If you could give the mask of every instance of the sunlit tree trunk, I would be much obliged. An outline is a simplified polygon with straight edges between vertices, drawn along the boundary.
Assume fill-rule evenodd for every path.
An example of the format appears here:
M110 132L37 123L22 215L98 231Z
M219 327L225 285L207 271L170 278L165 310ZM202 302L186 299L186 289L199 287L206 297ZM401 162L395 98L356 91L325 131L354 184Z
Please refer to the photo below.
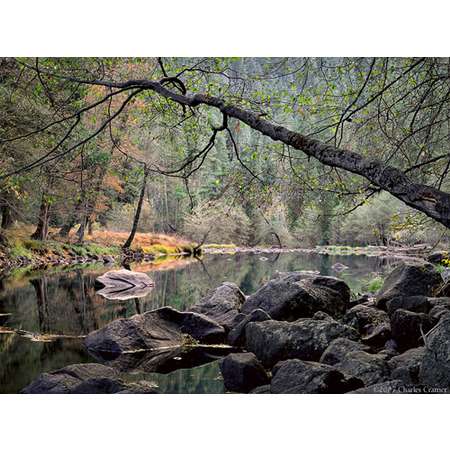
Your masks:
M124 243L123 248L126 249L130 248L135 236L139 222L140 217L146 188L148 174L148 170L146 167L144 170L144 177L139 198L138 203L134 217L132 228L131 232L126 242Z

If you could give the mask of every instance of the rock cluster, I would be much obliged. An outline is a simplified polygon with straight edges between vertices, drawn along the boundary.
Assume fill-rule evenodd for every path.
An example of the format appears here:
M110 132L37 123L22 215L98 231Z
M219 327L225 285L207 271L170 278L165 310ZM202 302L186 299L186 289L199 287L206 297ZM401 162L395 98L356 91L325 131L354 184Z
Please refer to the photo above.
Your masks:
M435 267L428 263L406 262L394 270L387 278L375 302L365 298L352 303L348 286L340 279L301 272L285 273L270 281L247 299L235 284L225 282L184 313L165 307L126 319L119 319L88 335L84 343L90 352L103 362L121 370L169 371L181 367L187 367L214 359L221 359L220 366L226 391L248 393L377 393L446 392L450 389L450 297L434 297L442 289L443 281ZM66 391L80 390L79 382L67 378L70 372L62 370L40 376L25 392ZM96 376L81 379L81 386L99 386ZM130 392L134 389L116 381L111 391ZM112 373L108 379L115 379L117 373Z

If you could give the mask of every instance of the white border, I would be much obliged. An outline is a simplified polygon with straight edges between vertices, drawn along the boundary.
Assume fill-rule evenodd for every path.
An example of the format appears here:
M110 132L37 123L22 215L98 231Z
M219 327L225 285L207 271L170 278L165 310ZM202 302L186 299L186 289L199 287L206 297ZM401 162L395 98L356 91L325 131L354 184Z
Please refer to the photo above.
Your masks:
M1 4L0 37L0 56L7 56L297 56L449 56L448 1L352 0L317 1L273 0L207 0L138 0L82 0L66 2L51 0L19 1L8 0ZM0 440L2 448L37 449L133 449L145 447L160 449L260 449L321 448L344 449L439 448L448 442L446 396L381 395L363 396L240 396L234 395L212 396L5 396L0 396Z

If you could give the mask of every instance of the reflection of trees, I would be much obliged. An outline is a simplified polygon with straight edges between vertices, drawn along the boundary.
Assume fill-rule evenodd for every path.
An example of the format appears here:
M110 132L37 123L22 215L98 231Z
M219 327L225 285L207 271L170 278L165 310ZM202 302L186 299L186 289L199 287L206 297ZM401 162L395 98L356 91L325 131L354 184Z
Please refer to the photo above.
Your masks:
M50 321L48 303L48 298L47 279L44 275L40 278L30 280L30 282L33 286L35 291L37 302L38 313L39 323L39 331L44 334L49 332L51 328L50 325Z

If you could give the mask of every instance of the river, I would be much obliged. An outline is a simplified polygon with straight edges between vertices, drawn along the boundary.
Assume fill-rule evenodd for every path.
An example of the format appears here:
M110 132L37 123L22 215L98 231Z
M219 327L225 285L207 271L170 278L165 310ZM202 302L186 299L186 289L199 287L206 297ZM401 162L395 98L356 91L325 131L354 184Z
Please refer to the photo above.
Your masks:
M96 362L83 347L83 339L68 337L55 339L47 342L7 331L11 329L18 329L39 335L50 335L83 336L117 318L126 317L164 306L171 306L180 310L185 310L209 290L219 285L223 281L234 281L248 296L278 271L315 270L324 275L337 276L345 280L355 294L364 292L370 280L391 270L394 261L360 255L332 256L309 253L285 253L281 254L265 254L205 255L202 261L190 259L178 260L161 265L131 266L135 270L146 271L155 282L155 287L146 297L124 301L108 300L97 294L94 288L95 278L109 269L103 266L42 272L22 273L0 280L0 326L4 328L0 335L0 393L17 393L40 374L75 363ZM194 368L177 370L168 374L134 373L126 376L133 379L146 379L157 384L162 393L222 393L224 389L217 360ZM348 268L339 273L331 268L336 263L344 264Z

